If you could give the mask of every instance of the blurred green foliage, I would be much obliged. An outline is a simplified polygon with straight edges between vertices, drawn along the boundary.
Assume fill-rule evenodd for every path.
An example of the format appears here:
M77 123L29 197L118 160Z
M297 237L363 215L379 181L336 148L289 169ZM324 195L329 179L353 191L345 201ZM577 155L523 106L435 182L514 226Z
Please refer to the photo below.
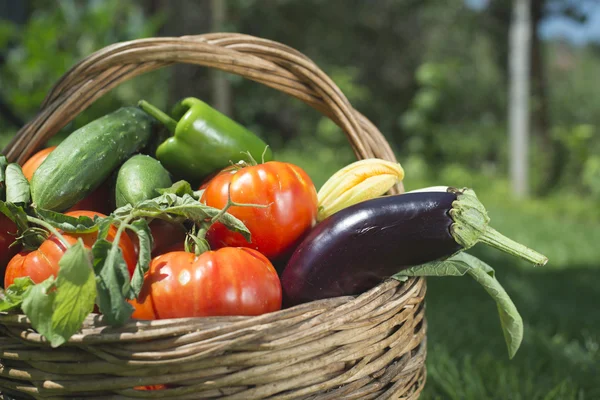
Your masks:
M510 5L495 4L491 11L471 9L461 0L447 2L391 0L368 2L357 0L284 0L263 0L259 8L256 1L228 1L228 18L224 28L279 41L300 50L311 58L337 83L353 105L375 123L390 142L399 160L407 170L406 180L470 183L497 180L504 183L508 164L506 113L507 99L507 78L504 37L498 34L503 29L496 11L510 10ZM151 2L90 1L65 0L57 3L47 0L28 1L31 10L26 24L20 26L0 19L0 48L6 48L4 65L0 66L1 94L22 119L27 120L33 116L50 88L62 74L84 57L103 47L116 42L165 34L161 29L169 21L185 18L188 24L198 16L173 14L173 9L160 2L149 12ZM532 179L535 187L552 186L554 197L567 193L594 199L600 199L600 119L595 111L600 105L597 95L600 86L594 75L600 65L600 52L593 46L575 48L559 43L545 43L544 51L551 140L560 160L557 182L546 183L549 156L534 133L531 153ZM233 117L266 139L279 157L296 162L307 169L318 186L334 171L354 158L341 130L301 102L253 82L231 75L228 79L235 95L232 105ZM165 109L172 98L175 77L169 67L130 80L104 96L63 130L67 132L124 104L134 104L142 97ZM5 145L16 129L0 119L0 145ZM206 23L198 29L210 30ZM197 96L207 97L206 90Z
M481 98L491 97L487 92L495 90L502 85L498 75L493 79L481 78L481 85L477 81L478 77L462 70L462 64L455 61L449 61L444 63L426 62L417 69L416 80L420 86L413 98L409 108L401 116L399 122L408 134L407 147L410 154L422 156L435 171L445 174L448 167L459 164L465 168L478 169L487 167L497 169L505 166L506 136L502 117L498 115L499 109L490 109L488 104L483 105Z
M5 62L0 68L1 93L20 118L27 120L35 114L48 92L63 74L79 61L100 48L117 42L152 36L156 34L164 21L164 14L147 16L139 3L114 0L98 0L83 2L72 0L56 2L44 0L30 1L33 10L26 24L18 25L0 18L0 48L7 49L4 54ZM158 71L134 79L118 87L101 98L73 122L66 127L65 132L69 132L86 123L110 112L124 104L135 104L142 95L161 106L167 105L164 93L168 84L166 71ZM17 129L0 120L0 128L4 134L0 136L0 146L4 146ZM61 140L59 135L53 142Z

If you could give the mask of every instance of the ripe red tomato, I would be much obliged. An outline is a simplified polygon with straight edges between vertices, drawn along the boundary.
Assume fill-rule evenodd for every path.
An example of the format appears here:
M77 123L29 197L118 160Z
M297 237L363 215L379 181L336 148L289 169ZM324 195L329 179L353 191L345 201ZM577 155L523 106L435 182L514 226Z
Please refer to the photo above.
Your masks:
M51 147L45 148L39 151L29 158L22 166L23 173L29 182L30 181L34 173L37 169L47 157L57 146L53 146Z
M252 234L252 243L248 243L241 234L229 230L222 224L216 223L208 231L207 238L212 248L231 247L248 247L258 250L273 261L287 252L315 222L317 214L317 195L316 190L309 176L299 167L289 163L272 161L265 163L217 174L207 186L201 198L201 202L213 207L222 209L227 203L229 186L231 194L231 200L237 203L268 205L266 208L233 206L227 211L242 221Z
M35 283L39 283L51 276L57 276L59 267L58 262L67 249L64 245L56 236L52 235L42 243L38 249L30 252L21 252L15 255L10 261L7 267L4 279L5 288L13 283L15 278L29 276ZM119 243L125 261L131 277L134 271L137 259L133 245L131 241L127 235L122 234ZM90 248L97 239L97 232L85 234L63 234L63 236L69 244L74 244L77 240L77 238L81 238L85 246ZM73 211L65 214L75 217L86 216L93 218L95 214L101 217L105 216L100 213L89 211ZM111 242L113 241L117 231L116 226L111 226L106 239Z
M15 241L17 232L17 226L7 217L0 212L0 276L4 276L7 265L13 256L18 253L21 246L17 245L10 247L11 244Z
M281 309L282 295L280 281L275 269L266 257L253 249L228 247L215 251L208 251L197 256L192 253L179 251L167 253L153 259L144 281L144 285L140 294L140 303L134 300L130 303L135 307L133 318L142 319L160 319L209 316L258 315Z
M6 273L4 277L4 283L5 287L10 286L16 278L28 276L36 283L39 283L51 276L57 276L59 267L58 262L66 250L65 246L55 236L51 236L42 243L39 248L31 252L23 251L15 255L10 261L6 269ZM63 235L69 244L75 243L76 239L67 235Z
M93 192L69 209L69 211L86 210L91 210L107 214L111 212L112 206L110 199L112 198L108 182L108 181L102 184ZM52 146L39 151L29 158L22 166L23 173L28 180L30 181L37 169L48 156L57 146Z

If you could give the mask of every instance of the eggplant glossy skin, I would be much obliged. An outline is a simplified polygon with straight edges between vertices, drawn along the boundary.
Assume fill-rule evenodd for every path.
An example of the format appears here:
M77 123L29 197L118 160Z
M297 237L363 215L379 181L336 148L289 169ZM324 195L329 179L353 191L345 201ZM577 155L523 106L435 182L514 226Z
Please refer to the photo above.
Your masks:
M290 306L315 300L333 297L358 294L375 286L385 279L406 268L450 256L462 249L449 232L453 221L449 214L457 194L445 192L419 192L382 197L362 202L339 211L315 226L295 251L283 271L281 278L285 305Z

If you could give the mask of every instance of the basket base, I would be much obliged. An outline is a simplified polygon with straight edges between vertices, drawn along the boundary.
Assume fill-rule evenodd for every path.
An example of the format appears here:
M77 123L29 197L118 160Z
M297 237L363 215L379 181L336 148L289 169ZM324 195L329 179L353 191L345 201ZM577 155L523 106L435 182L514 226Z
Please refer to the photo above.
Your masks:
M425 304L425 279L412 278L403 283L391 279L355 298L343 297L318 301L255 317L218 317L147 321L131 321L120 327L107 327L98 316L89 318L82 333L74 335L64 346L54 349L33 329L24 315L0 315L0 391L7 399L137 399L142 398L248 400L277 399L282 400L393 399L416 400L425 384L426 335ZM137 390L139 386L162 385L161 390Z

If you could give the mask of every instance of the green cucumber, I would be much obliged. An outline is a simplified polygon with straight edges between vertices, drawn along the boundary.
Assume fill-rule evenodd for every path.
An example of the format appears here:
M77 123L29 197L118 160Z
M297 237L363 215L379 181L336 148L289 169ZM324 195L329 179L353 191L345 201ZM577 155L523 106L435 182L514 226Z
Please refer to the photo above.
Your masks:
M36 207L60 212L68 209L94 191L113 171L133 154L139 151L150 139L152 128L152 118L137 107L123 107L111 113L93 121L71 133L48 156L35 172L31 181L31 190L32 200Z
M119 170L117 177L115 194L116 204L117 208L130 204L134 206L141 202L158 196L159 194L155 189L171 187L172 183L169 173L158 160L146 155L139 154L132 157L123 164Z

